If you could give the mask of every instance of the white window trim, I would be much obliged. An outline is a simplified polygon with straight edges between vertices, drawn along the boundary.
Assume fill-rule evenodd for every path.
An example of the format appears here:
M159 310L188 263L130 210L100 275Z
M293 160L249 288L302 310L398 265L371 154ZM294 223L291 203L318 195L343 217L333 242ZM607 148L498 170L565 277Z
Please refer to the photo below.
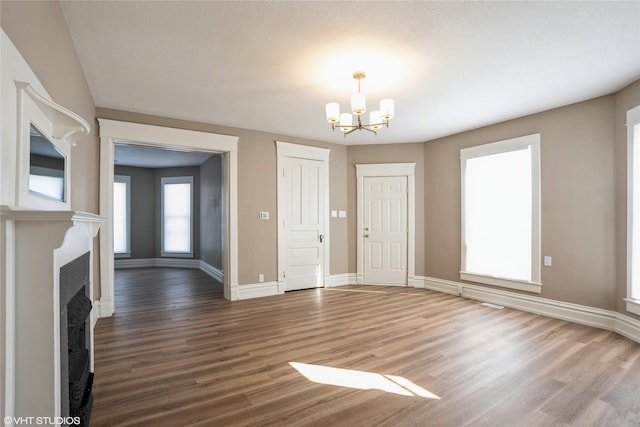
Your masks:
M640 315L640 300L633 298L632 286L633 288L632 277L633 253L632 237L633 235L633 195L634 191L633 182L633 178L634 166L633 162L634 152L634 127L640 123L640 105L627 111L626 123L627 129L627 287L626 310L636 315ZM636 143L640 146L640 140Z
M540 192L540 134L533 134L511 139L467 148L460 150L461 170L461 264L460 279L513 289L537 293L541 293L541 267ZM466 271L465 224L465 174L466 160L472 158L518 150L523 149L531 146L532 162L532 209L531 270L532 276L530 282L492 276Z
M126 226L126 252L116 253L114 250L114 258L131 258L131 177L124 175L114 175L114 183L117 182L124 183L126 187L126 216L125 220Z
M161 257L186 258L194 258L194 199L194 176L181 176L179 177L161 177L161 202L160 206L161 210ZM164 251L164 186L167 184L183 184L186 183L190 184L191 211L190 220L190 248L189 252L176 252Z

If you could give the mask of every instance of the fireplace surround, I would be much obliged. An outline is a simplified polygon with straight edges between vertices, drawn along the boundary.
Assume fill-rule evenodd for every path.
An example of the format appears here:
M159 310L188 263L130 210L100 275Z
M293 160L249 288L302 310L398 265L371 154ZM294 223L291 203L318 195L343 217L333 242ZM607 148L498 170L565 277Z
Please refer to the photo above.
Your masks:
M11 208L0 205L0 230L6 237L6 246L14 250L2 250L5 286L6 327L4 352L5 358L4 411L5 417L49 417L55 419L78 416L87 421L91 406L91 386L93 367L93 328L98 316L97 307L92 307L93 295L93 256L94 239L104 218L92 214L70 211L43 211Z

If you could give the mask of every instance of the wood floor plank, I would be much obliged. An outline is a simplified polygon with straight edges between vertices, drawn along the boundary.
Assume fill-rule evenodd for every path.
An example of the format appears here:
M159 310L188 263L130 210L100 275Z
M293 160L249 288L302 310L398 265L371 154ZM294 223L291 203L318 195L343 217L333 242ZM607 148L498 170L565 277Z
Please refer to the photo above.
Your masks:
M99 320L96 327L96 343L93 426L379 426L611 426L640 425L640 345L615 333L506 308L499 310L482 306L479 302L422 289L352 286L292 292L277 296L234 302L224 301L222 286L200 270L163 268L116 270L116 316ZM295 367L320 371L307 377Z

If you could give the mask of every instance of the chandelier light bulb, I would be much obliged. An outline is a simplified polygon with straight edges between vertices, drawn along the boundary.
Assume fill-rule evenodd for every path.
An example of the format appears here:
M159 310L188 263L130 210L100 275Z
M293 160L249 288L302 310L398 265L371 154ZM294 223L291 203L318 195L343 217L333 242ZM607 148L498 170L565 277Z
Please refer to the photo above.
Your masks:
M376 110L371 112L370 113L370 125L372 129L377 130L381 128L382 126L382 120L380 111Z
M339 103L336 102L326 103L326 118L329 123L334 123L338 121L340 116L340 110Z
M349 113L342 113L340 116L340 126L343 131L343 132L347 132L353 125L352 118L353 116Z
M391 99L384 99L380 101L380 109L382 116L386 119L390 119L394 117L394 101Z

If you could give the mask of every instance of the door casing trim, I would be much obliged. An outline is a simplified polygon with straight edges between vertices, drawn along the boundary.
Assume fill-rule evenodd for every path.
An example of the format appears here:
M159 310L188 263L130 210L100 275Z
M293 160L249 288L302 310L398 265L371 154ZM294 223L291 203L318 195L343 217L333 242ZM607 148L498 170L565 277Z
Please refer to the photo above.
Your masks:
M100 305L101 309L100 317L107 317L113 315L115 307L114 286L113 225L113 200L114 158L115 145L121 143L179 149L187 149L224 154L224 204L226 208L223 213L225 223L223 241L224 298L230 300L238 300L238 230L237 197L238 189L237 180L238 158L237 147L239 137L235 136L137 123L98 118L100 145L100 214L109 219L103 225L100 232L100 284L101 288Z
M364 284L364 177L407 177L407 248L407 286L411 287L415 287L415 163L389 163L385 164L356 164L357 189L357 261L356 284Z

